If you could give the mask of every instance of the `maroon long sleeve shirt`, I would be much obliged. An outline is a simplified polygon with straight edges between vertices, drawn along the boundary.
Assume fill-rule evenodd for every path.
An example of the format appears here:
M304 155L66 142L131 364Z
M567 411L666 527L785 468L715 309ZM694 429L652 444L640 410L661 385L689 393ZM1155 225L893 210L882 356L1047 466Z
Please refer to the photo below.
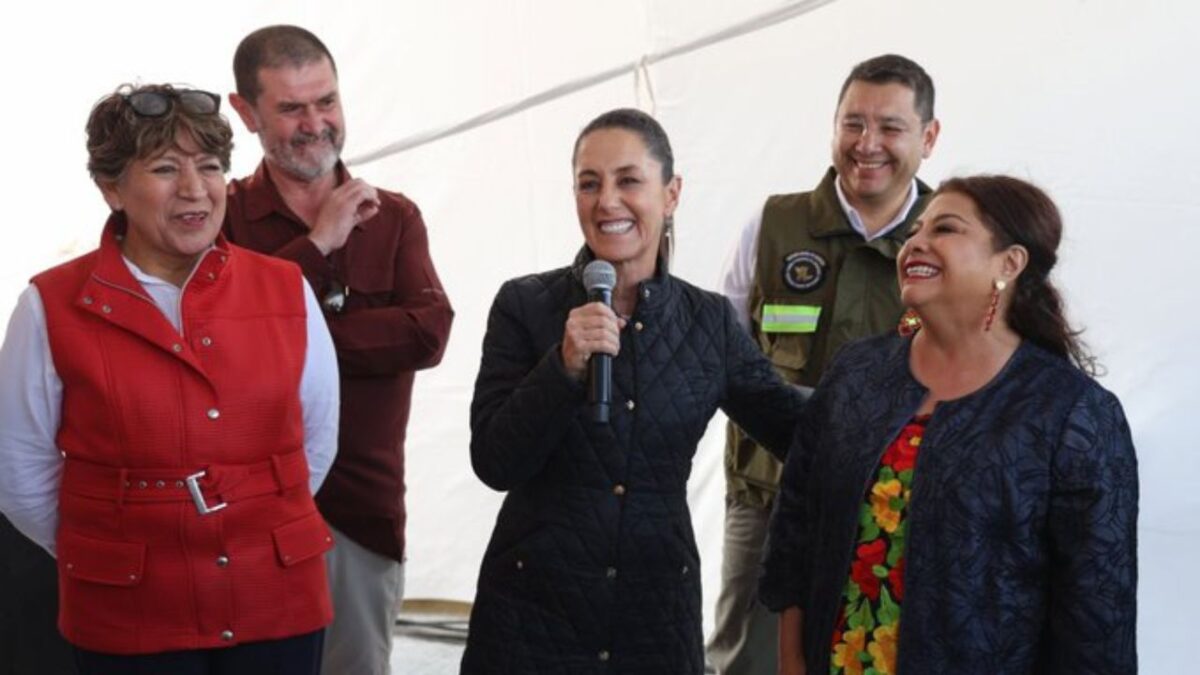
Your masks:
M325 315L337 352L340 372L341 408L338 455L316 499L323 516L335 527L365 548L402 562L405 548L404 444L415 371L437 365L443 356L454 314L429 255L426 229L418 207L403 195L379 189L380 212L354 229L343 247L324 257L307 236L310 230L284 203L264 161L253 175L230 183L225 233L231 243L297 262L319 299L338 287L348 288L342 311ZM351 178L344 166L338 163L338 185Z

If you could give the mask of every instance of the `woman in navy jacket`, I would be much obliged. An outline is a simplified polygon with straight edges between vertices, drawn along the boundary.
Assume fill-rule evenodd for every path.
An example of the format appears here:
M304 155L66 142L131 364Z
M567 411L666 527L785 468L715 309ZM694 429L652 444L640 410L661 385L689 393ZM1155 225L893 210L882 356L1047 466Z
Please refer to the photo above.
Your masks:
M1007 176L980 176L946 181L916 224L897 262L902 301L911 309L897 334L848 345L827 371L805 413L787 461L760 589L763 603L780 614L781 673L1122 673L1135 673L1137 467L1129 429L1118 399L1093 380L1093 362L1064 319L1060 297L1049 280L1061 234L1061 217L1051 200L1038 188Z
M802 406L799 392L781 381L735 319L728 301L669 275L666 268L670 221L680 190L665 132L652 118L633 109L602 114L581 132L573 157L576 207L586 244L572 266L510 280L500 290L491 310L471 412L473 470L491 488L508 491L481 567L462 671L466 673L635 673L685 675L703 673L699 562L686 500L686 484L696 446L718 406L768 447L787 448ZM608 423L594 422L585 394L585 372L590 355L612 354L612 408ZM617 271L611 306L588 301L580 271L593 258L609 261Z

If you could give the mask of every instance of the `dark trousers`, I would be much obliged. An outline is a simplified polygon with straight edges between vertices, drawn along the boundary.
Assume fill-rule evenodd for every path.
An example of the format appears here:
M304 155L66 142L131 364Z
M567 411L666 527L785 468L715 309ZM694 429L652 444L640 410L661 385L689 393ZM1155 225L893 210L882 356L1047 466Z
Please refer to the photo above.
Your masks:
M319 675L324 636L323 629L311 633L284 639L247 643L225 648L178 651L143 655L112 655L76 649L76 662L82 675Z
M58 595L56 562L48 553L19 533L6 518L0 515L0 675L72 675L76 674L71 648L57 630Z

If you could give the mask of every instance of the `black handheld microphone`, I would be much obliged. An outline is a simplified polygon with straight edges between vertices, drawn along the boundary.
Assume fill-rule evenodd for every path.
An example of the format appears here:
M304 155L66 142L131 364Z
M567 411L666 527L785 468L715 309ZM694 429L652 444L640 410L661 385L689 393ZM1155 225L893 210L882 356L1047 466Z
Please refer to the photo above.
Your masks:
M612 355L604 353L595 353L590 356L587 376L588 402L592 410L592 421L598 423L608 423L612 396ZM616 271L612 264L603 260L594 260L587 265L583 272L583 284L587 290L589 302L601 302L610 308L612 303L612 294L616 281Z

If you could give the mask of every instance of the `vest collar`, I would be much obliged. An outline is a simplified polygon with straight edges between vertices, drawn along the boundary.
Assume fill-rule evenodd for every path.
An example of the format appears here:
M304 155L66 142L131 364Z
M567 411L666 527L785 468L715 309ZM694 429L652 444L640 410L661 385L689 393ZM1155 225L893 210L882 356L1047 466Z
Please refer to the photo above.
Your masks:
M83 284L73 304L79 310L140 337L172 357L183 361L203 377L208 377L198 356L181 337L181 332L164 315L124 261L119 242L128 226L124 213L113 213L106 224L90 275ZM234 261L233 250L219 234L217 240L198 260L181 292L181 315L185 314L187 299L205 293L227 278L225 274Z
M830 166L812 195L812 207L813 217L809 222L809 232L814 237L826 237L846 235L862 236L852 227L837 195L837 172ZM881 240L889 239L902 243L907 239L908 226L917 214L921 212L931 192L930 187L917 178L917 200L910 209L903 222L877 239Z
M109 217L102 232L92 277L101 283L130 292L149 300L148 295L125 263L121 249L121 242L128 228L127 216L122 212L112 212ZM212 247L205 252L197 262L185 287L195 284L210 284L216 282L227 267L232 257L230 246L222 233L218 233Z

